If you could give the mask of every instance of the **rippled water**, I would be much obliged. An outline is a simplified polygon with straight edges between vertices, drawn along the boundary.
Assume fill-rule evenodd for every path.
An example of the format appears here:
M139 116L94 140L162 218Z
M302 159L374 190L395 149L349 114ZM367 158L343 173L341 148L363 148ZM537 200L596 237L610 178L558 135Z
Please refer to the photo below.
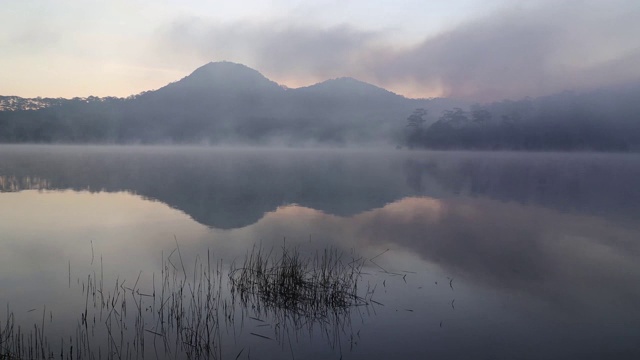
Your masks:
M0 314L6 347L7 323L21 329L29 345L46 338L49 348L95 349L94 356L164 358L195 356L185 344L168 348L157 336L159 302L163 279L187 282L185 299L196 299L194 289L207 261L217 275L215 327L211 358L301 358L316 359L459 358L502 359L639 358L640 345L640 155L600 154L417 152L371 150L316 150L159 147L0 146L0 303L8 308ZM234 301L227 281L230 264L239 264L255 245L277 252L282 246L299 249L304 258L330 248L365 262L358 290L370 298L368 303L320 320ZM107 333L109 312L101 303L118 295L117 311L125 299L127 316L120 319L127 328L118 336ZM201 312L184 319L204 318Z

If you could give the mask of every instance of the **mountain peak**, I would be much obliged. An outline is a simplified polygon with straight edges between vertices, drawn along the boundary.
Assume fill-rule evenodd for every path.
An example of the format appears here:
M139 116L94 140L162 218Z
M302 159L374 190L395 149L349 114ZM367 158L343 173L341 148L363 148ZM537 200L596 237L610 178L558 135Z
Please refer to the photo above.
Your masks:
M196 69L189 75L172 85L179 86L202 89L203 88L218 88L253 89L253 90L266 88L281 89L280 85L270 80L257 71L247 66L241 64L225 61L219 62L210 62Z
M359 80L352 77L337 77L339 78L330 79L324 82L348 83L355 84L361 84L374 86L370 84Z
M243 64L226 61L221 61L217 62L210 62L199 67L188 76L194 75L198 75L200 76L204 75L208 76L212 75L216 75L221 72L224 73L232 72L245 73L249 73L258 74L262 76L259 72Z
M363 96L372 95L390 95L399 97L403 97L399 95L374 85L351 77L341 77L337 78L331 79L308 87L306 89L310 90L342 94L343 93L363 95Z

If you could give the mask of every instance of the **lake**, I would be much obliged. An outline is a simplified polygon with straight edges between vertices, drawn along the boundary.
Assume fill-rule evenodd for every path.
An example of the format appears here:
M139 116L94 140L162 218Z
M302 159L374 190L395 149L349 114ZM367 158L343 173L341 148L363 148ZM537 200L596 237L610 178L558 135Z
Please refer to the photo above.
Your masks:
M75 358L349 359L430 358L518 359L640 359L640 154L481 152L438 152L370 149L279 149L137 146L58 146L4 145L0 147L0 306L0 356ZM280 301L277 295L230 281L247 265L246 259L258 252L275 263L284 249L311 274L328 253L338 274L357 271L347 284L354 293L334 293L329 301L305 302L309 294Z

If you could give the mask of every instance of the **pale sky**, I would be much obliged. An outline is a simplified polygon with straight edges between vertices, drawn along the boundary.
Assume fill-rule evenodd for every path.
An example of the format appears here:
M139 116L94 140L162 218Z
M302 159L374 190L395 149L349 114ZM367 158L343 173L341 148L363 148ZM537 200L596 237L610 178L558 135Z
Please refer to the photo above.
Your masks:
M148 0L0 0L0 95L16 95L25 97L126 96L158 88L183 77L207 62L227 60L250 66L276 82L291 87L305 86L331 78L351 76L409 97L450 96L484 100L543 95L565 90L594 88L640 80L640 1L634 0L449 0L445 1L407 0L262 1Z

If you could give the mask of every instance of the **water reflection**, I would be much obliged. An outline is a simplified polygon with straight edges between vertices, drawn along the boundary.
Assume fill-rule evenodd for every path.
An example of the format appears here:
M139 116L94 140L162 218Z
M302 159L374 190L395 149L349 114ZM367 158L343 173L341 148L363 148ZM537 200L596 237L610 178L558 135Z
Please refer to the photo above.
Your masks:
M640 154L546 153L491 153L445 152L419 158L410 158L405 161L404 170L408 185L418 193L442 196L448 194L488 197L503 201L513 201L523 204L530 204L553 208L566 212L586 213L633 222L640 211L640 188L634 184L640 182Z
M21 189L64 189L117 192L126 191L161 201L192 216L196 221L215 228L238 228L254 223L266 213L282 205L296 204L341 216L348 216L379 207L408 196L425 196L447 198L463 195L488 197L502 201L513 201L553 208L566 212L589 213L632 223L640 209L640 156L633 154L553 154L383 151L379 150L266 150L152 147L4 146L0 148L0 191L13 191Z
M509 204L483 199L440 201L413 198L404 200L353 218L358 225L358 236L374 243L387 243L402 247L418 254L427 261L439 264L452 274L460 276L477 284L482 283L512 291L524 291L535 297L544 297L548 300L561 302L567 309L598 304L601 310L615 303L629 308L640 299L640 288L624 289L625 297L619 298L624 286L640 280L640 270L636 264L640 249L637 240L640 234L637 228L616 227L604 220L594 217L563 214L553 210Z
M187 273L192 274L210 251L224 268L241 259L256 243L266 249L297 245L305 256L330 247L369 259L361 282L375 291L371 299L382 305L336 318L337 328L305 327L305 320L266 312L256 306L236 304L232 312L237 326L222 331L223 358L253 356L320 358L424 358L638 358L640 347L634 339L640 334L640 261L637 187L640 166L637 156L587 155L431 153L295 152L285 151L275 154L195 149L129 149L91 148L82 150L34 147L15 150L0 158L0 287L0 303L8 303L23 324L41 323L44 304L53 317L47 331L63 333L73 332L86 299L75 297L88 278L112 285L119 280L145 294L152 293L166 258L179 244ZM288 333L280 331L285 319L290 320ZM251 334L268 336L271 341Z
M640 236L638 227L622 227L593 216L564 214L558 211L484 199L459 199L446 201L429 198L406 198L381 208L344 218L297 206L284 207L270 213L254 225L231 232L212 231L219 237L233 239L239 251L247 246L241 239L259 238L277 244L284 233L294 239L310 238L314 241L347 249L354 247L364 250L366 256L373 257L376 251L392 248L396 251L413 253L428 263L440 266L448 273L475 283L510 291L525 292L532 296L559 303L575 310L578 306L597 306L604 309L613 302L629 308L640 299L640 289L634 286L624 289L628 285L640 280L640 269L637 265L640 248L637 240ZM387 270L399 272L404 269L396 264L386 262L383 257L379 261ZM620 299L621 290L626 294Z
M28 177L17 178L14 176L0 176L0 192L15 192L25 190L42 190L51 189L52 187L48 180L35 177L34 178L27 176Z
M72 147L2 146L0 150L0 174L18 179L32 178L47 179L48 189L65 189L118 192L127 191L161 201L185 212L201 223L218 228L238 228L254 223L266 213L283 204L298 204L340 215L349 215L380 206L413 193L405 184L402 175L402 161L397 158L398 154L382 152L371 154L365 151L312 151L231 149L104 147Z

